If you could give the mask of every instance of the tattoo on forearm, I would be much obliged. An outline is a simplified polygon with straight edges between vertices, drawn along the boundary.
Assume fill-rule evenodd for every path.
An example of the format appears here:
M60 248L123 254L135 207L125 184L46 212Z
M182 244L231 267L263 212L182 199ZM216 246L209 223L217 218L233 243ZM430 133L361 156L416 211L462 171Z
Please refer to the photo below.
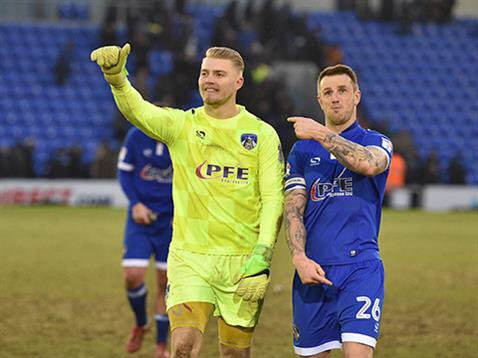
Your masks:
M306 191L302 189L297 189L286 194L284 218L286 233L286 239L291 255L293 256L297 253L304 252L306 239L306 232L303 220L303 216L307 200Z
M376 175L384 171L387 166L387 159L385 154L374 148L368 148L348 140L336 134L328 134L323 142L324 147L330 151L337 159L342 164L349 169L360 174L369 175Z

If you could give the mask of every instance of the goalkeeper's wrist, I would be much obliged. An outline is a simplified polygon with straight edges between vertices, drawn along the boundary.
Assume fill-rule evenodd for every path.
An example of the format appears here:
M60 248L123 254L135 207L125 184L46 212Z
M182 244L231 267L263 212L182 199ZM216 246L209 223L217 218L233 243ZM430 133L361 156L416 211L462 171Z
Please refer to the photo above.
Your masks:
M261 243L257 243L254 248L252 254L253 255L259 255L263 257L266 263L267 262L270 266L272 259L273 251L272 247L269 246Z
M272 256L272 250L269 246L260 244L256 244L250 256L246 262L241 269L241 274L248 277L253 276L260 274L265 274L269 275Z
M126 68L123 68L120 72L112 74L105 72L104 73L105 80L112 86L118 89L122 88L126 85L128 81L127 77L129 73L128 72Z
M127 84L128 81L126 76L122 73L118 73L118 74L111 75L107 74L104 74L105 80L112 86L117 89L119 89L123 87Z

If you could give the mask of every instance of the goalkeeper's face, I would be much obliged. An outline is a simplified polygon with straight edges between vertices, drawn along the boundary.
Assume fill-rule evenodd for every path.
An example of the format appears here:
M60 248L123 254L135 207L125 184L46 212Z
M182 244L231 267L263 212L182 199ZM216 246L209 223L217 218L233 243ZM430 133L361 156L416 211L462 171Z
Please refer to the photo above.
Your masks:
M336 126L345 124L356 117L356 108L360 101L361 94L357 87L355 87L350 77L344 74L328 76L323 78L319 84L318 91L318 100L328 123Z
M207 58L203 58L198 83L200 94L205 104L218 107L231 101L235 103L237 91L242 87L244 80L241 72L229 59Z

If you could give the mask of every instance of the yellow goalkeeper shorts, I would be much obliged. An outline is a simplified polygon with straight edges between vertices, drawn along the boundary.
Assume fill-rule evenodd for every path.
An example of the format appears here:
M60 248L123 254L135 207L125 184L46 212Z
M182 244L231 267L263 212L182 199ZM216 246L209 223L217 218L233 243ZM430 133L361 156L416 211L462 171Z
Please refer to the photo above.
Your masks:
M240 267L248 259L248 255L215 255L196 253L179 249L171 249L168 258L168 286L166 296L167 309L183 303L194 302L207 302L214 305L213 315L222 317L229 326L255 327L259 318L262 307L262 302L252 302L243 300L235 294L238 285L234 283L238 280Z

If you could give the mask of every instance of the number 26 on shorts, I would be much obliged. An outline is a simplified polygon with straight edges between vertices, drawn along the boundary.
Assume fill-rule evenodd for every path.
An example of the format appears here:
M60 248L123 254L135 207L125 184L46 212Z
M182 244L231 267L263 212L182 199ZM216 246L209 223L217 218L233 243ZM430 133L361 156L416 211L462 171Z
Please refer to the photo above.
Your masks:
M359 310L356 315L357 320L358 319L369 319L372 317L375 321L379 322L381 312L380 311L380 299L378 298L374 300L373 306L371 309L371 314L367 312L372 304L372 300L369 297L365 296L359 296L355 298L357 302L363 302L363 305Z

